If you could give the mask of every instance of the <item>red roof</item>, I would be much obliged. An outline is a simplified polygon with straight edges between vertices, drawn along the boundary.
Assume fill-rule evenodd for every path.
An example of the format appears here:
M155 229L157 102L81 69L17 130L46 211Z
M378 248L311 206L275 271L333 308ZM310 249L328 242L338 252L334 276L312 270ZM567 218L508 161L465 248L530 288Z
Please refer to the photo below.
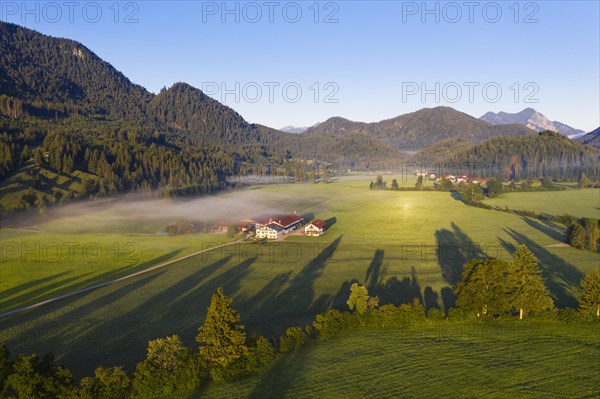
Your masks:
M285 228L291 225L302 221L303 219L299 216L295 214L285 216L272 218L274 219L271 221L280 225Z
M320 229L325 227L326 226L326 222L319 219L312 221L311 224Z
M272 221L272 217L266 216L261 216L253 220L253 222L258 224L265 225Z

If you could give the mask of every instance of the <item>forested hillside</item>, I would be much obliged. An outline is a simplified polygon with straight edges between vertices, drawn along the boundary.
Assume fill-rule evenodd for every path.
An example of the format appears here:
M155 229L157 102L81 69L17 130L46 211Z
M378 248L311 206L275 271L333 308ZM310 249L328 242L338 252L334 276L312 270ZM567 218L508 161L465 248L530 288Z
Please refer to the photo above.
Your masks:
M556 132L546 131L534 135L519 137L495 137L468 150L461 154L457 154L456 159L460 159L466 164L476 165L489 176L504 176L505 178L516 179L536 178L544 176L550 176L557 180L577 180L584 173L597 179L600 171L599 152L590 147L586 147Z
M593 131L575 140L585 145L588 145L600 150L600 127Z
M364 133L401 150L410 151L417 151L444 140L451 139L460 139L467 140L477 143L495 136L520 136L534 134L535 131L522 125L503 125L495 126L466 114L448 107L428 108L383 121L372 123L353 122L339 117L331 118L317 126L308 129L304 134L320 134L345 135L351 133Z

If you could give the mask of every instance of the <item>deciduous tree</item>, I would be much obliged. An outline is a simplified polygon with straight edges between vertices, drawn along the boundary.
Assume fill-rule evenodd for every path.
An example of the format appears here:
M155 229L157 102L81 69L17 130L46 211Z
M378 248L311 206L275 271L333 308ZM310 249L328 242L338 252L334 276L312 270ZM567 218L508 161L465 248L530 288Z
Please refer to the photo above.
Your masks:
M509 302L506 293L506 276L509 266L507 262L495 259L488 259L486 260L471 260L465 264L463 268L462 279L458 283L456 289L457 298L456 303L459 307L466 311L475 313L477 317L493 315L499 313L504 313L510 309Z
M80 399L125 399L129 398L131 387L131 380L125 371L120 367L106 368L100 367L95 370L95 377L86 377L82 379L78 395Z
M150 398L167 396L179 391L194 389L198 383L198 368L194 358L190 353L188 348L184 346L179 336L175 335L164 338L149 341L145 360L137 364L132 383L135 398Z
M489 198L493 198L497 196L502 192L503 188L503 187L502 183L498 180L494 178L488 180L486 184L487 188L487 194Z
M479 185L474 183L469 183L466 188L462 193L464 201L471 204L481 201L484 198L483 191Z
M362 314L366 312L367 308L367 302L369 298L368 291L366 287L357 283L353 283L350 290L350 294L347 303L350 309L351 310L355 310L358 314Z

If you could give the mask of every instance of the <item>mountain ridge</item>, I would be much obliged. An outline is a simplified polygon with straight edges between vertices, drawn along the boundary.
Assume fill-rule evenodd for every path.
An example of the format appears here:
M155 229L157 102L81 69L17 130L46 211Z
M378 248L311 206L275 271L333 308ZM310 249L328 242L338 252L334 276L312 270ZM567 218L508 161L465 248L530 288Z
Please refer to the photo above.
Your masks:
M308 129L304 134L313 134L328 133L334 135L341 135L351 132L362 132L404 151L419 151L440 141L451 139L465 139L477 143L494 136L518 136L530 134L535 134L533 130L519 124L496 126L450 107L441 106L433 108L426 108L377 122L368 123L364 122L357 122L341 117L332 117L313 128Z
M517 113L509 113L501 111L497 113L492 112L488 112L479 118L480 119L495 125L515 124L515 123L524 125L532 129L537 131L552 130L570 137L576 136L585 133L583 130L577 129L558 121L552 121L541 113L530 107L529 107Z

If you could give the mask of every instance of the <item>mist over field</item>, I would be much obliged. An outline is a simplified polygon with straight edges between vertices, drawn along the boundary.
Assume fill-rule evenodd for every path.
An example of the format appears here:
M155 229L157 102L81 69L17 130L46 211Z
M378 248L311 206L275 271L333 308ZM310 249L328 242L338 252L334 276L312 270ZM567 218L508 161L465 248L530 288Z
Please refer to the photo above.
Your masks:
M190 221L214 222L219 221L236 222L240 220L266 215L282 214L303 211L290 204L303 203L303 198L254 190L244 190L206 197L190 199L158 199L145 194L132 194L109 198L77 202L48 209L47 215L40 215L34 211L20 213L17 217L3 218L1 227L37 228L48 231L60 231L66 233L120 232L156 234L164 230L167 224L172 224L183 218Z

